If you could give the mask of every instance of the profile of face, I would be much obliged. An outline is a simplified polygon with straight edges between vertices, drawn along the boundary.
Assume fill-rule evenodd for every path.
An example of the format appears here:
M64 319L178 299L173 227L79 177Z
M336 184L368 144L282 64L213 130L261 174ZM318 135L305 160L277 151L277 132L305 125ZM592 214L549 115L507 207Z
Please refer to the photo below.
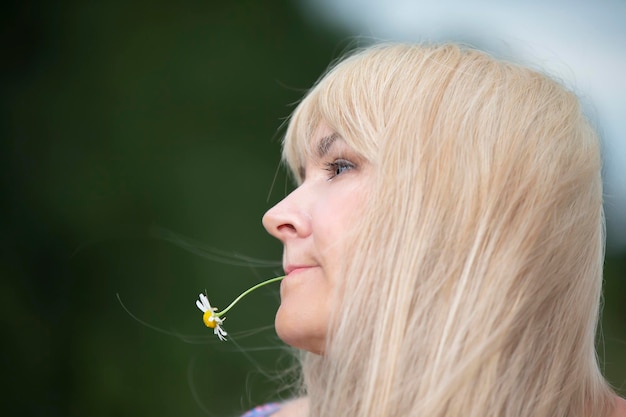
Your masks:
M281 283L280 291L281 301L275 320L275 326L278 336L289 345L322 355L326 342L327 328L334 306L333 295L340 279L340 268L348 261L345 238L353 229L359 210L363 205L369 188L370 164L347 144L341 136L322 123L316 130L312 138L314 151L312 156L306 160L301 184L291 193L267 212L263 218L263 224L267 231L283 243L283 267L286 277Z

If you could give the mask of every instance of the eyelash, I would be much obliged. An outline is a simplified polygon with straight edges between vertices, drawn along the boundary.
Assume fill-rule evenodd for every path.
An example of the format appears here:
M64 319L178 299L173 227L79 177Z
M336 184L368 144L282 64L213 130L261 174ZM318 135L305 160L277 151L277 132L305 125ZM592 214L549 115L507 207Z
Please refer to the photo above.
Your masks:
M357 166L348 160L342 159L337 159L329 163L324 164L326 165L325 170L329 171L329 181L336 177L342 174L346 171L353 169Z

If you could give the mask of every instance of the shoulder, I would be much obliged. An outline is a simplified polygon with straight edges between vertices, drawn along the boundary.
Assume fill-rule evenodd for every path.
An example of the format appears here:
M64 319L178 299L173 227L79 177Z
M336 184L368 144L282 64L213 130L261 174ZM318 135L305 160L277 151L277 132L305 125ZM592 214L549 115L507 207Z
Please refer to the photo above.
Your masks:
M626 401L625 399L618 396L615 399L615 406L614 411L611 417L626 417Z

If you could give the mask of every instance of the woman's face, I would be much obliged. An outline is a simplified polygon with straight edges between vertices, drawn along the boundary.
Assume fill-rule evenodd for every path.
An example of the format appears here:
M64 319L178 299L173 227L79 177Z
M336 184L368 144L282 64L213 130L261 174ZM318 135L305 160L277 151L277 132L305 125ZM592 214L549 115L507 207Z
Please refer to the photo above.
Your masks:
M339 279L338 273L343 263L348 261L344 238L349 234L367 195L369 168L368 163L353 150L341 137L326 126L322 124L313 135L315 155L306 162L302 184L263 216L263 223L268 232L283 243L283 268L287 277L280 283L281 304L277 313L275 323L276 331L281 339L292 346L320 354L324 351L327 327L334 306L333 293Z

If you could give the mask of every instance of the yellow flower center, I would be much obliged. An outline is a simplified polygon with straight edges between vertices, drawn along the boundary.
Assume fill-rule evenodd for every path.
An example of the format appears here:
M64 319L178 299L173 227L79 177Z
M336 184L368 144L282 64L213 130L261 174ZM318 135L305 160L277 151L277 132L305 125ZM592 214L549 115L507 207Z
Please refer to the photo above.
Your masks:
M213 312L209 310L209 311L204 312L203 317L203 321L206 326L210 328L215 328L217 324L214 318L213 317Z

